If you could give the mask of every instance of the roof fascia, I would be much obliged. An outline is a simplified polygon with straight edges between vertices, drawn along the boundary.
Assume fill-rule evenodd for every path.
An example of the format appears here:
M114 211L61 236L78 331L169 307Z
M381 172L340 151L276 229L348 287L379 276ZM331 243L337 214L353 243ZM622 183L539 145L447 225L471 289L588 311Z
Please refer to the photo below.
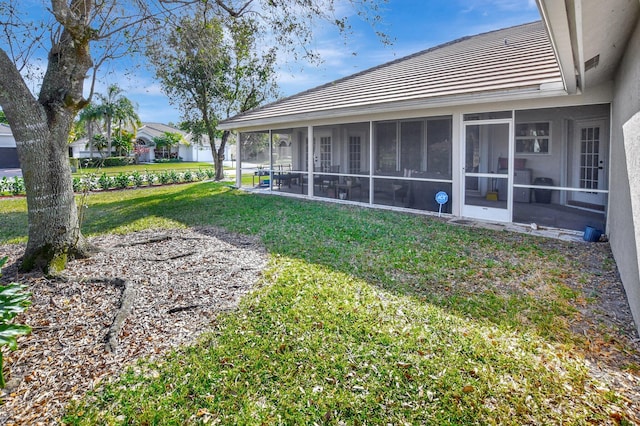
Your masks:
M578 90L577 73L578 72L574 58L574 49L577 49L573 42L567 9L571 7L564 0L537 0L538 7L544 23L547 29L556 58L559 64L565 87L569 94L576 94Z
M613 87L611 81L591 89L585 94L568 95L566 91L547 92L542 96L520 95L508 96L478 97L472 101L450 100L446 102L415 103L411 106L407 105L373 109L355 111L351 114L344 111L340 113L326 114L322 116L290 116L259 120L253 120L242 123L236 123L236 127L228 128L239 132L247 132L294 128L312 126L334 125L383 120L450 115L456 113L482 112L502 110L519 110L601 104L611 103L613 95Z
M306 114L283 116L232 123L226 126L226 130L245 131L295 127L304 127L308 125L341 124L368 121L376 121L391 117L415 115L418 110L417 116L423 116L431 111L436 115L449 114L445 111L468 110L482 108L486 105L493 105L492 109L519 109L521 104L525 109L537 103L542 103L549 106L553 105L564 106L568 98L572 98L568 103L573 104L606 103L611 101L611 90L606 88L602 90L594 90L588 98L581 94L568 96L566 90L558 90L539 93L534 96L531 92L527 93L519 93L484 96L478 95L472 99L468 98L447 99L436 102L415 101L392 105L383 105L373 108L332 111L328 111L323 114Z

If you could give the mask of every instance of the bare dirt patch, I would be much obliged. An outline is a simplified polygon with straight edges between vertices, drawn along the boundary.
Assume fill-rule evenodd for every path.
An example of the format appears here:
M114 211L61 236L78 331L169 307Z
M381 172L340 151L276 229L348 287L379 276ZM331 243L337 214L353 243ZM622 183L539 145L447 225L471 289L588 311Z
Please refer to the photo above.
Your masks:
M21 339L18 350L6 356L8 386L2 391L2 404L0 408L0 424L52 424L60 417L66 404L72 399L95 387L100 380L116 375L139 358L152 358L180 345L192 343L215 322L218 314L236 307L239 299L255 286L268 257L257 239L206 227L206 229L148 231L125 235L106 235L91 240L102 251L89 259L72 261L65 272L65 280L50 280L39 274L18 274L16 261L24 251L24 245L0 245L0 254L9 256L9 266L3 272L3 282L18 281L28 285L33 295L31 308L17 321L29 324L33 329L31 335Z

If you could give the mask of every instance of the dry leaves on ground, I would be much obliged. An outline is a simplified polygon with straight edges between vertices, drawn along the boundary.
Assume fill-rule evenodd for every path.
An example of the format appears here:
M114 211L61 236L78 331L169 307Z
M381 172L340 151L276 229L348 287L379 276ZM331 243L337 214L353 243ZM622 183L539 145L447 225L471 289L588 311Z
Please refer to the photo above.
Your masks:
M109 235L91 239L103 251L89 259L71 262L66 272L67 281L49 280L38 274L18 275L16 261L25 249L20 245L0 246L0 255L9 255L12 266L4 270L3 282L19 281L28 285L33 293L33 305L20 320L33 326L33 333L20 341L20 350L8 354L6 361L9 367L8 386L2 395L4 403L0 408L0 424L53 424L70 399L80 397L102 379L119 374L124 368L142 357L155 357L176 346L189 343L214 322L218 313L235 307L240 297L252 289L266 263L267 255L257 239L210 228L186 230L144 231L123 236ZM584 354L593 377L619 392L626 403L628 419L640 419L640 343L627 301L607 244L567 244L546 238L542 243L552 250L561 250L581 268L590 273L591 279L582 280L568 274L564 282L580 295L574 300L578 313L570 325L572 330L585 336L588 344ZM107 351L105 341L120 307L125 282L135 292L132 309L117 334L117 346L113 353ZM500 283L503 292L522 291L522 282ZM546 291L544 284L530 287L533 293Z
M92 239L92 243L104 250L89 259L70 262L65 274L66 280L49 280L38 274L17 275L15 261L23 252L24 246L0 246L0 254L9 255L12 266L3 271L2 281L19 281L28 285L33 294L32 305L20 321L33 327L32 335L20 340L19 350L7 354L6 363L9 367L8 384L2 396L4 402L0 409L0 424L52 424L61 414L69 400L82 395L106 377L116 375L127 365L142 357L153 357L179 345L190 343L211 325L219 312L232 309L257 281L266 262L266 253L256 239L207 228L207 229L148 231L125 235L108 235ZM124 281L134 290L133 306L118 334L117 347L113 353L106 351L105 339L120 307Z

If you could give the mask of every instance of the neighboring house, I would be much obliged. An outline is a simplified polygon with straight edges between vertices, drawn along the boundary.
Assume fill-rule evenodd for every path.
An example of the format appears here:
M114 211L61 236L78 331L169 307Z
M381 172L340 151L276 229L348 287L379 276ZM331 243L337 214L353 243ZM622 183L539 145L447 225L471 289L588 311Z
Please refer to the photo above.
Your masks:
M143 123L141 127L137 129L136 145L139 158L139 162L153 162L154 159L164 156L174 158L179 157L188 162L213 162L213 158L210 145L206 136L199 142L193 141L191 135L177 128L165 124L147 122L149 123ZM165 132L178 133L184 137L185 143L181 143L169 152L157 149L153 140L157 137L163 136ZM71 144L70 145L70 156L77 158L86 158L90 156L87 138L83 138ZM235 146L225 148L225 160L230 160L234 154ZM94 150L94 157L99 157L99 153Z
M187 133L177 128L160 123L145 123L137 130L136 146L147 148L147 152L141 155L139 159L140 162L151 162L156 158L160 158L164 155L170 157L180 157L188 161L193 161L185 159L185 153L190 154L192 148ZM184 143L180 143L177 147L172 148L171 153L163 153L155 145L154 138L163 136L166 132L173 133L179 133L184 139Z
M20 166L14 137L10 128L7 124L0 123L0 168L19 168Z
M237 185L242 186L241 174L255 174L252 186L267 187L272 191L301 193L311 197L340 198L362 203L437 212L436 192L445 191L449 199L442 210L454 216L583 231L588 226L607 232L636 322L640 325L640 45L639 0L537 0L543 21L459 39L258 108L220 123L219 128L239 131ZM260 166L272 173L261 180Z
M154 147L153 138L161 136L166 132L178 133L182 134L186 142L180 145L173 153L187 162L206 162L213 163L213 158L208 137L204 135L200 141L196 141L191 134L182 131L174 127L159 123L143 123L143 126L138 129L137 134L137 142L139 146L147 146ZM230 159L235 153L231 148L235 149L235 146L227 146L225 150L225 160ZM159 153L155 154L152 148L147 161L153 161L155 155L159 156ZM219 139L216 143L220 143Z

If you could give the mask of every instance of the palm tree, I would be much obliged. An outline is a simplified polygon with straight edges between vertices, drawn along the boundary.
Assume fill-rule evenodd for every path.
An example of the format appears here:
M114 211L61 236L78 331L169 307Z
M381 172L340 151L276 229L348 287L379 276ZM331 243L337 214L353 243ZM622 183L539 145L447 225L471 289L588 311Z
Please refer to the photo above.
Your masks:
M97 107L104 118L106 127L107 149L107 155L111 156L112 142L112 124L120 124L120 128L125 124L131 125L135 129L140 125L140 120L135 110L135 106L128 98L121 96L122 90L118 85L114 84L107 87L107 95L96 94L102 103Z
M117 122L120 138L125 128L134 130L132 131L134 138L138 129L142 124L138 115L134 104L126 97L120 97L117 101L113 116L114 122Z
M79 117L79 122L83 124L86 128L87 137L89 142L88 142L90 153L90 158L93 158L94 141L94 137L95 131L100 129L99 123L103 117L103 113L97 105L90 103L80 112Z

